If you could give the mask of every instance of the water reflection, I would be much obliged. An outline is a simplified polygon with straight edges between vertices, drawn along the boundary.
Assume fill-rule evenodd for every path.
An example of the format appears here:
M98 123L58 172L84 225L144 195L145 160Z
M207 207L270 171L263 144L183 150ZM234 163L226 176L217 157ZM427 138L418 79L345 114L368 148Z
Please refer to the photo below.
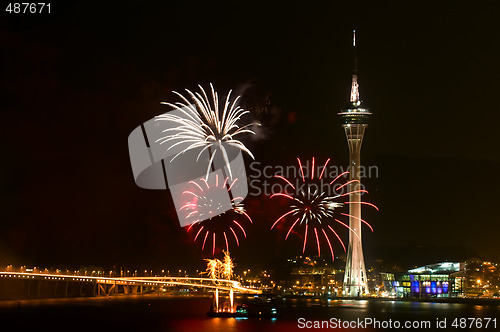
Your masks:
M84 326L79 326L76 322L83 322L99 326L99 330L110 329L114 330L157 331L193 331L197 332L214 331L304 331L298 328L298 318L325 321L333 318L343 320L355 320L359 318L374 318L382 320L429 320L435 322L437 318L446 318L450 321L462 317L497 317L500 307L497 303L484 305L461 303L442 303L383 301L374 299L366 300L354 300L299 298L276 299L276 303L280 317L271 319L239 318L211 318L206 315L212 299L209 297L143 296L129 297L93 298L20 301L20 308L17 301L0 302L0 319L6 326L10 322L24 322L26 329L31 328L38 331L40 326L53 326L55 321L59 325L73 326L76 330L84 330ZM237 298L237 306L251 300L246 297Z

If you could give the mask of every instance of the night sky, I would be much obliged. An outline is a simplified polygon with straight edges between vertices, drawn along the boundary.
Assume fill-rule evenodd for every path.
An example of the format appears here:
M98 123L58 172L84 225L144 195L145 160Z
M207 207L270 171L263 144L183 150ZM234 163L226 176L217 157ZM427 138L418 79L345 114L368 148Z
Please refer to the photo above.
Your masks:
M337 112L348 103L352 65L351 30L357 29L360 96L373 113L362 149L362 164L379 166L379 178L366 180L370 200L379 206L380 212L363 210L375 233L363 232L366 259L396 259L408 265L471 257L500 258L499 178L500 109L497 98L500 87L500 31L497 20L500 9L498 1L403 2L374 1L340 6L337 2L272 2L206 1L202 3L174 1L105 4L91 1L53 1L53 14L28 17L1 12L0 31L1 154L0 265L11 264L47 267L114 266L158 268L199 268L205 255L178 224L169 191L143 190L134 184L126 142L130 132L142 123L168 110L160 101L177 101L171 90L193 89L212 82L221 94L232 88L243 96L242 103L263 126L258 135L242 139L262 165L293 165L296 157L326 159L345 166L348 162L347 145ZM246 206L256 223L248 228L248 239L232 252L240 266L259 266L301 253L300 239L284 242L282 233L267 231L276 217L266 197L248 197ZM425 262L416 262L420 251L430 255Z

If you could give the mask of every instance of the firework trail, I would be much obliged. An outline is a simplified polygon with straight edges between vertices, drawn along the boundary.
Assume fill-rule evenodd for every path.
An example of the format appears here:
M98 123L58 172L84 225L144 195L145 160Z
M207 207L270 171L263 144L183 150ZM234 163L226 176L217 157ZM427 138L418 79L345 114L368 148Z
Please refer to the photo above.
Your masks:
M216 154L221 154L229 173L229 177L233 179L228 152L228 148L235 148L245 152L254 159L252 154L241 141L237 140L235 136L245 133L256 134L249 127L255 124L246 124L240 127L238 123L243 115L250 113L237 105L240 95L231 101L231 90L228 94L223 106L219 105L218 93L214 89L211 83L212 102L208 97L203 87L199 85L202 94L185 89L192 101L179 93L173 92L183 100L174 104L161 102L179 111L182 115L168 113L157 116L155 120L175 122L178 126L163 130L164 136L155 141L160 144L172 141L172 145L167 150L179 145L185 147L172 158L171 162L180 155L192 149L200 149L196 162L204 152L208 150L209 156L206 177L207 179Z
M343 184L338 183L339 179L349 174L349 172L345 172L339 175L330 182L324 182L323 176L330 160L329 158L321 168L321 172L315 172L315 158L312 158L312 164L311 171L306 176L300 159L297 158L300 171L300 178L297 182L297 186L294 186L290 180L280 175L274 177L285 183L283 189L291 189L292 193L289 193L285 190L279 193L275 193L269 198L278 197L283 197L289 201L289 210L278 218L271 227L271 230L279 223L287 224L288 231L285 237L287 240L292 230L304 229L303 254L307 246L308 237L314 236L317 246L318 256L321 256L321 239L324 238L330 250L332 257L334 261L334 253L330 237L332 233L338 239L345 251L345 246L339 235L331 225L339 224L346 228L356 236L360 241L359 235L347 224L338 219L340 216L349 217L354 217L346 213L339 212L346 204L357 203L371 206L378 210L376 206L370 203L364 202L349 202L349 195L356 193L369 193L365 190L355 190L342 193L342 189L346 190L353 182L360 182L356 180L349 181ZM373 231L372 227L363 219L357 218L363 223Z
M216 173L213 184L208 182L205 178L201 178L198 182L194 181L189 182L192 188L183 192L183 194L188 201L179 210L187 210L186 219L191 219L190 225L186 231L191 232L193 229L195 242L202 239L202 252L205 248L207 243L212 242L212 255L215 255L217 240L221 241L225 245L226 251L229 251L229 243L233 239L239 247L241 234L246 238L246 233L243 226L245 221L253 222L241 203L244 199L240 197L231 197L231 189L239 179L230 180L227 176L223 181ZM219 200L213 200L212 197L220 197L219 191L224 191L229 193L232 206L232 209L224 213L225 210ZM213 216L219 214L220 211L220 216Z

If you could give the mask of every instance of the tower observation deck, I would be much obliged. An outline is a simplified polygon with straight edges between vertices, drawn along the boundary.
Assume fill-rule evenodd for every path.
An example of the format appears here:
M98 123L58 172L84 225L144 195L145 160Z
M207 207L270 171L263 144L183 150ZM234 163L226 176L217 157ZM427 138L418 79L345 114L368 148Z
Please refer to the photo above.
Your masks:
M348 144L350 157L349 172L350 170L350 181L358 180L349 184L348 192L355 192L349 195L350 202L349 207L349 226L353 230L349 232L349 243L347 255L343 289L342 294L349 297L356 297L363 296L368 293L367 279L362 246L361 227L361 205L362 195L357 191L362 189L360 179L360 154L364 133L371 115L368 109L363 106L359 94L359 89L357 71L356 44L355 39L355 29L353 35L354 67L352 78L350 101L349 105L339 113L346 136Z

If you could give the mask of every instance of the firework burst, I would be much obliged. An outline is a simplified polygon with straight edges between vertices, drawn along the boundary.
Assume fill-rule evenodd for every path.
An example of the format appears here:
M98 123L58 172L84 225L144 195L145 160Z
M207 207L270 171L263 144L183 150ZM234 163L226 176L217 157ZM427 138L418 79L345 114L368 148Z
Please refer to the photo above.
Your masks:
M230 180L228 176L222 181L218 175L214 175L215 181L211 183L202 177L198 182L194 181L189 182L191 189L183 192L188 202L182 206L179 210L186 210L187 213L185 218L190 220L190 225L186 231L194 234L194 242L198 241L202 241L202 251L204 251L207 244L211 242L212 252L214 256L218 242L225 246L226 251L229 251L229 243L233 241L239 246L241 234L246 239L246 232L243 226L247 221L253 223L252 219L245 210L242 202L244 198L231 196L231 189L236 183L238 179ZM229 196L230 203L233 207L226 212L222 213L225 209L220 201L212 199L212 197L221 197L221 192Z
M300 178L295 185L288 179L280 175L274 176L284 183L283 192L275 193L270 197L283 197L289 201L289 210L278 218L272 225L271 229L281 222L289 229L284 239L288 239L291 231L298 232L303 229L303 254L305 251L308 239L313 233L316 240L318 255L321 255L321 239L324 238L330 250L333 261L334 255L331 238L332 233L338 239L345 251L345 246L341 238L332 226L339 224L346 228L360 240L359 234L348 225L340 220L341 216L346 217L354 217L341 211L344 206L353 203L357 203L371 206L378 210L375 205L365 202L349 202L349 195L368 193L365 189L348 191L349 184L360 181L353 180L340 184L340 179L349 175L347 171L337 176L330 183L323 178L330 159L325 162L320 172L315 172L315 158L312 158L312 166L306 178L301 160L297 157L300 173ZM373 231L372 227L364 219L358 219L363 223Z
M192 149L200 149L196 160L198 161L203 152L208 150L209 156L206 178L207 179L212 164L217 153L221 153L229 173L229 177L233 179L227 150L231 147L245 152L254 159L252 154L241 141L235 139L236 136L245 133L256 134L248 128L255 124L246 124L240 127L238 123L245 114L250 113L237 105L240 95L231 101L231 89L227 96L224 105L220 107L217 91L216 93L211 83L212 102L208 97L203 87L199 85L202 94L185 89L193 102L175 91L173 92L183 100L174 104L166 102L161 102L179 111L181 115L167 113L157 116L155 120L169 121L177 124L176 127L163 130L164 136L155 141L160 144L172 141L173 144L167 150L179 145L184 148L171 159L171 162L180 155Z

